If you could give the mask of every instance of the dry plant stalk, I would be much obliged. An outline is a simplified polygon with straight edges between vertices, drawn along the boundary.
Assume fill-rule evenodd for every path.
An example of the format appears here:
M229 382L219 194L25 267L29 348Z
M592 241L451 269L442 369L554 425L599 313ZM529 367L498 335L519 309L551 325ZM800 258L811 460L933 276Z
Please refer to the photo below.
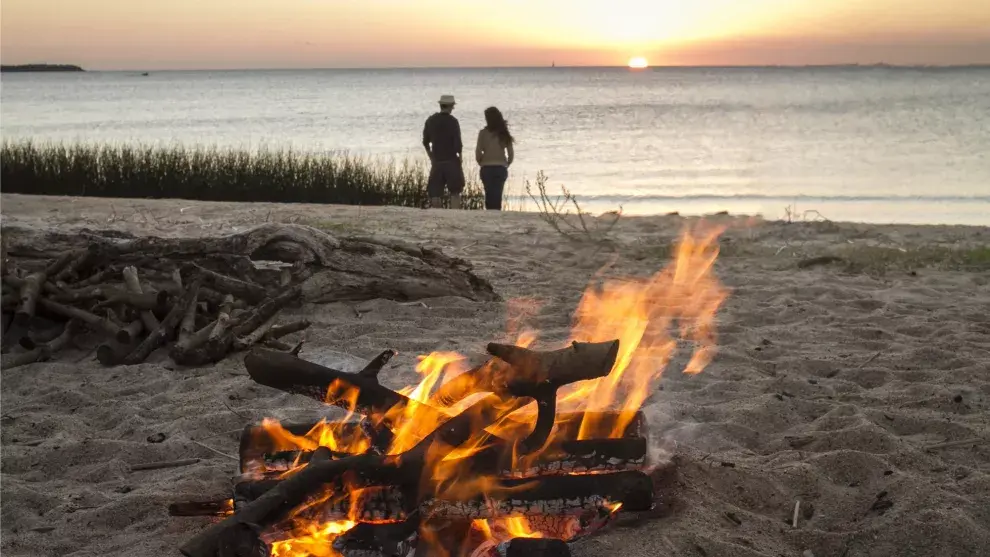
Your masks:
M536 192L534 193L532 184L527 180L526 185L526 191L530 198L536 203L541 219L566 238L578 241L589 241L595 243L608 242L608 236L621 217L622 213L621 206L617 211L609 212L615 216L611 221L603 225L599 224L596 219L591 227L585 217L587 213L582 210L575 196L565 187L561 186L562 196L552 197L547 193L547 177L541 170L536 177ZM578 220L577 225L568 218L571 214L572 205Z

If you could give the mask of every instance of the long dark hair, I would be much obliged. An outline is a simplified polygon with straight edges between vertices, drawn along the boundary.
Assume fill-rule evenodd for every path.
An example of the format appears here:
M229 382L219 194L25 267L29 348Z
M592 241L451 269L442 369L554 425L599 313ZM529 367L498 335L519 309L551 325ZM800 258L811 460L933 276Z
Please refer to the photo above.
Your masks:
M493 106L486 109L484 112L486 123L486 129L497 134L502 144L506 147L510 146L514 143L514 139L509 130L507 122L498 108Z

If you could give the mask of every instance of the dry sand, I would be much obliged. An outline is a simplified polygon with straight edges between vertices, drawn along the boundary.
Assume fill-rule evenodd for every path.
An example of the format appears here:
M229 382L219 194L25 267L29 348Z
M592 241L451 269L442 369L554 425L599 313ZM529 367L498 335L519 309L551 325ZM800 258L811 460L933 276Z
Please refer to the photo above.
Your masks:
M987 246L989 228L895 226L819 223L787 224L718 216L733 228L724 235L717 273L732 292L719 315L719 354L700 376L681 375L682 358L673 362L647 411L657 438L677 441L679 473L672 499L652 519L623 525L576 546L579 556L798 556L809 550L816 556L984 556L990 544L990 405L990 272L914 267L914 246ZM252 384L236 358L209 369L177 369L160 354L144 365L104 369L81 354L2 373L2 550L5 557L47 555L98 556L177 555L176 547L205 524L201 519L168 517L165 505L176 500L221 497L228 493L235 462L190 442L200 438L225 454L237 452L235 429L264 416L295 420L314 418L319 410L309 401ZM4 224L52 228L107 228L162 235L220 234L267 221L318 223L331 232L401 238L433 245L470 260L506 299L531 296L545 303L535 322L548 342L565 339L574 305L593 273L615 257L614 273L645 275L659 269L685 220L675 216L624 218L614 232L615 245L605 248L563 241L535 215L421 211L409 209L51 198L4 195L1 202ZM396 387L412 382L415 355L436 350L480 351L487 341L505 337L505 304L434 298L423 306L381 301L304 308L315 325L307 334L309 358L327 357L330 349L367 359L388 346L401 352L384 380ZM865 254L865 268L851 270L840 264L798 269L797 260L838 250ZM131 463L198 457L200 464L167 470L129 473ZM927 445L971 438L984 441L927 452ZM796 500L802 507L797 528L789 524ZM897 261L882 274L879 260L892 254ZM894 246L908 251L869 251L871 246ZM157 432L168 436L161 444L146 441Z

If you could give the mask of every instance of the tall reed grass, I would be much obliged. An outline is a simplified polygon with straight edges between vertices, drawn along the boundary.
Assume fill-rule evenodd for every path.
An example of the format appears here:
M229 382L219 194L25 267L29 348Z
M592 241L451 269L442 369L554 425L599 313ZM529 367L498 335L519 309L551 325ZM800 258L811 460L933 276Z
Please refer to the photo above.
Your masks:
M0 187L4 192L45 195L151 198L176 198L210 201L267 202L297 202L360 205L390 205L421 208L426 205L428 168L419 162L368 159L342 153L320 154L299 153L288 150L261 150L254 152L214 148L158 147L136 145L82 144L38 144L28 141L3 142L0 152ZM481 209L484 205L483 191L477 180L470 178L462 198L464 209Z

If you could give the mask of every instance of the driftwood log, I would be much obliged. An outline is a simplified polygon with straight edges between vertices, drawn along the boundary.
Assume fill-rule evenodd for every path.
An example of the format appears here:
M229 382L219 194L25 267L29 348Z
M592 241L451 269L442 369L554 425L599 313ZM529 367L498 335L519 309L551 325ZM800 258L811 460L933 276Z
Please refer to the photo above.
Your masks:
M609 375L618 352L618 340L599 343L575 343L563 349L543 352L506 345L490 344L488 350L502 362L491 362L464 373L443 385L436 395L449 405L469 394L488 391L503 396L530 397L536 399L538 412L535 427L521 447L526 454L544 446L555 423L557 389L565 384ZM377 379L377 372L390 355L383 353L359 373L350 373L332 369L280 352L265 350L254 350L245 357L245 367L253 380L263 385L312 398L319 401L339 405L347 409L353 404L356 410L391 429L386 412L397 405L418 405L417 414L435 421L444 418L443 412L408 398L380 384ZM340 389L342 384L348 391L335 396L332 391Z
M267 224L243 232L220 237L182 238L135 237L111 231L43 232L13 227L4 227L2 353L16 351L22 339L30 341L41 332L32 328L76 320L85 328L106 337L97 348L97 359L107 365L140 363L158 348L168 347L169 357L181 365L202 365L217 362L231 353L258 345L295 354L302 344L278 339L310 327L308 321L285 321L279 316L286 308L306 302L332 302L387 298L402 301L438 296L458 296L481 301L498 299L490 284L474 275L468 263L425 248L359 238L339 239L308 226Z

